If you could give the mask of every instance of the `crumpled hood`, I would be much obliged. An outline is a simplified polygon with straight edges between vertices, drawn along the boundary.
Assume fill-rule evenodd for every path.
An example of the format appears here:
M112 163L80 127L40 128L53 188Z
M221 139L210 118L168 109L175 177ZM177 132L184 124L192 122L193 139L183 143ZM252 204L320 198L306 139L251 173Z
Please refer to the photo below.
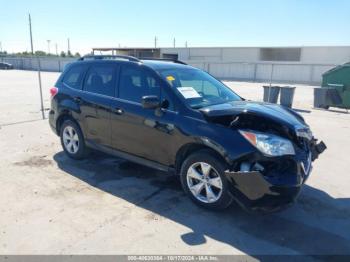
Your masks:
M304 121L301 115L295 112L290 109L274 104L258 102L246 101L236 101L227 103L210 106L199 109L207 118L214 118L220 116L236 115L247 114L252 114L263 118L267 118L274 121L287 126L294 129L307 128L308 126Z

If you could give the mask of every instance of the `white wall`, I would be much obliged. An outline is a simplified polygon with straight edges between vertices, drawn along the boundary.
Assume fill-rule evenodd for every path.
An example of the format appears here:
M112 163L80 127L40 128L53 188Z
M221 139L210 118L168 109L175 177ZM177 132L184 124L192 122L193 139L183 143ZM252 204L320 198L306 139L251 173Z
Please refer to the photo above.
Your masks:
M188 60L187 63L195 67L199 68L208 72L214 76L221 79L255 81L270 81L272 72L272 82L301 83L319 85L322 81L322 74L336 66L332 64L326 65L301 64L271 63L240 63L216 62L198 61Z
M260 52L259 48L223 48L222 51L222 57L223 61L238 62L256 62L259 60Z
M160 53L178 54L180 59L196 67L204 70L219 78L255 81L270 81L272 65L273 63L273 81L295 83L320 84L322 80L322 74L337 65L350 60L350 47L302 47L301 61L292 63L278 62L259 62L260 48L162 48ZM42 71L62 71L66 64L77 60L73 58L63 58L52 57L48 58L40 58L41 64ZM37 69L37 59L16 57L1 57L0 61L9 62L19 69L30 70Z
M302 49L301 58L301 62L304 63L308 63L325 64L329 63L336 64L343 64L350 61L350 47L303 47Z
M64 58L52 57L46 58L48 57L42 57L44 58L39 58L40 62L40 67L42 71L61 72L67 64L73 62L78 60L75 58ZM38 68L38 59L36 58L24 57L0 57L0 61L6 62L12 64L16 69L31 70L37 70Z
M297 62L266 62L260 61L260 47L252 47L196 48L162 48L160 53L178 54L180 59L196 67L200 68L209 72L218 78L270 81L272 65L273 63L273 80L283 82L297 83L320 84L322 80L322 74L337 65L350 61L350 46L344 47L335 47L301 47L301 60Z
M253 64L243 63L245 64L239 63L210 63L209 68L209 72L213 75L220 78L227 79L231 78L240 79L254 79L255 69L255 65Z
M171 48L161 48L161 53L172 54L178 54L179 60L189 60L190 53L190 49L188 48L175 48L177 49Z
M217 62L222 61L229 62L264 62L260 60L260 47L226 47L222 48L218 47L216 48L161 48L161 53L179 54L179 59L186 60L206 61ZM331 47L301 47L301 60L295 63L308 64L342 64L350 61L350 46L335 46Z
M189 52L189 59L192 60L196 60L213 61L217 61L221 60L222 56L222 50L218 48L200 48L196 49L190 49Z

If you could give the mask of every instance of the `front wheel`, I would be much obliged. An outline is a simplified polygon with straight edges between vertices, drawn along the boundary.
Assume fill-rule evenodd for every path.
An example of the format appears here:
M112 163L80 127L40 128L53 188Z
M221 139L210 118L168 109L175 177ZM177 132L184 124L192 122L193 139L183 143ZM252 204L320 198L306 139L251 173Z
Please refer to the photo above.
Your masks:
M84 159L87 153L87 147L86 149L84 138L80 128L76 123L71 120L65 120L61 127L60 133L61 143L64 150L66 154L70 157L74 159Z
M224 173L226 169L226 163L209 150L202 150L189 156L182 165L181 172L181 181L183 189L196 204L209 209L218 210L227 208L232 203L233 199L231 194L229 191L227 182Z

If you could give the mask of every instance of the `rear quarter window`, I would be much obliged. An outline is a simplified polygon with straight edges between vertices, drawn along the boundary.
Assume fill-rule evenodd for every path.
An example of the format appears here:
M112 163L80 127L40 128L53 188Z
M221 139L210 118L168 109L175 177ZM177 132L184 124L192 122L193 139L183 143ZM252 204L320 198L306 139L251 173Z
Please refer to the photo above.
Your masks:
M64 76L62 81L63 83L71 88L77 89L81 89L82 80L85 72L86 66L82 65L77 65L71 67Z

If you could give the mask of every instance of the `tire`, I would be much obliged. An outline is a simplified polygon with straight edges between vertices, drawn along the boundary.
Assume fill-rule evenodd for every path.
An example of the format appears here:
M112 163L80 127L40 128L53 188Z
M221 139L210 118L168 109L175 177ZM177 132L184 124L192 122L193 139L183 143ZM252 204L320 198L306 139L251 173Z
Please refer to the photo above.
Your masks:
M62 125L60 129L60 136L61 144L65 152L70 158L78 160L83 159L87 156L88 150L86 147L83 134L78 124L71 120L65 120Z
M212 210L222 210L228 207L233 202L233 198L227 186L229 186L224 173L227 168L227 164L213 152L209 150L201 150L190 155L182 164L180 176L183 189L193 202L202 207Z

